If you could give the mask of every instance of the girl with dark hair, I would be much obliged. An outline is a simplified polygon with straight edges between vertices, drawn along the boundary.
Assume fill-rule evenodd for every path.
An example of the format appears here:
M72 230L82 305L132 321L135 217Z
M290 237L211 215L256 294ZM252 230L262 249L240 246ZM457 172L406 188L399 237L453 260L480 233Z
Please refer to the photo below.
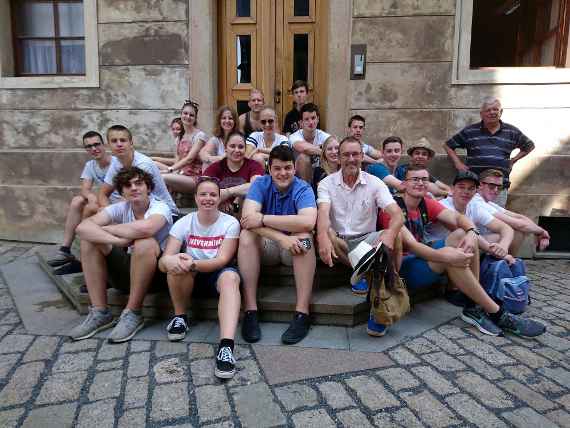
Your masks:
M238 117L236 112L229 106L222 106L218 111L216 117L216 122L212 136L205 145L200 152L200 159L202 160L204 170L210 165L224 158L225 154L225 143L228 136L238 130Z
M184 135L184 129L182 121L180 117L175 117L171 122L170 127L175 147L177 147L180 140ZM150 158L156 163L160 170L167 170L167 168L175 163L177 159L175 158L167 158L154 156Z

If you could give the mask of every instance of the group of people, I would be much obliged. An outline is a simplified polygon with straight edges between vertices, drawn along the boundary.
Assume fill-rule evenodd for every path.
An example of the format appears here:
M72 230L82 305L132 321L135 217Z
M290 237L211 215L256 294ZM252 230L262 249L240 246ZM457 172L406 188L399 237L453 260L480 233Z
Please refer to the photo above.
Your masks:
M108 340L113 343L127 342L143 327L142 306L147 292L167 287L175 313L166 328L170 341L184 340L188 327L187 309L193 295L217 297L220 338L214 374L223 379L235 374L234 340L242 308L241 334L247 342L257 342L262 336L257 305L260 266L284 264L293 267L296 290L296 313L281 338L286 345L300 342L310 330L310 305L318 255L325 265L343 264L351 268L348 254L362 242L388 247L394 255L394 264L410 290L432 286L446 277L466 301L461 317L487 335L496 335L506 332L532 337L545 332L543 324L507 312L500 301L493 300L479 283L479 258L484 252L512 263L526 235L534 234L541 249L549 245L549 233L524 216L507 210L496 200L505 199L512 165L533 149L533 143L516 128L500 121L501 107L497 99L486 99L481 108L481 123L466 128L445 144L458 173L451 186L441 182L427 170L435 152L426 138L408 145L409 164L399 164L405 145L400 137L389 137L377 148L364 143L365 117L351 116L344 139L333 136L319 128L319 108L306 100L309 92L306 82L295 82L292 91L296 102L280 133L276 111L264 104L262 91L252 90L249 101L250 111L239 117L230 107L219 108L212 138L197 127L198 105L191 101L184 102L180 117L171 122L176 156L151 158L135 150L133 134L123 125L110 126L105 138L93 130L83 135L83 146L91 156L83 171L80 194L72 199L66 219L64 241L50 264L65 273L65 267L77 262L70 250L75 234L80 238L81 265L91 304L87 318L70 332L71 339L80 340L112 327ZM107 284L129 290L128 303L117 321L107 306ZM170 192L193 193L197 210L181 217ZM371 336L383 336L389 327L369 318L366 329ZM352 293L366 295L369 285L363 278L352 286ZM460 147L468 149L466 165L453 152ZM510 160L513 148L521 151Z

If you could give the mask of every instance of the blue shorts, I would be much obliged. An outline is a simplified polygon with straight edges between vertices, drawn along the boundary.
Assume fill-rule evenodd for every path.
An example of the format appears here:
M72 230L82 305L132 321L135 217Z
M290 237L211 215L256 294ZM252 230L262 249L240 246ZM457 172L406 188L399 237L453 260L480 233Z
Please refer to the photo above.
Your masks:
M414 290L427 288L445 280L446 276L444 274L433 272L428 263L425 259L420 258L413 254L404 256L400 272L400 276L405 279L408 290ZM435 249L439 249L445 247L445 240L441 240L432 242L429 246Z
M193 295L200 297L216 297L220 294L217 289L217 281L221 274L227 271L234 272L239 276L239 272L237 268L230 266L211 272L198 272L194 278L194 282ZM241 276L240 281L241 283Z

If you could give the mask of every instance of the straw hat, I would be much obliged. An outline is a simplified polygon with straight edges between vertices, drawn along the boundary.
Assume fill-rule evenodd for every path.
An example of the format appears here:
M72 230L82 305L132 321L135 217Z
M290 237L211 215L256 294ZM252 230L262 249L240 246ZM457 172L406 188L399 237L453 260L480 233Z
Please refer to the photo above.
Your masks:
M428 151L431 157L435 156L435 152L432 148L430 143L428 139L424 137L422 137L416 142L411 145L407 150L407 154L410 156L415 149L424 149Z

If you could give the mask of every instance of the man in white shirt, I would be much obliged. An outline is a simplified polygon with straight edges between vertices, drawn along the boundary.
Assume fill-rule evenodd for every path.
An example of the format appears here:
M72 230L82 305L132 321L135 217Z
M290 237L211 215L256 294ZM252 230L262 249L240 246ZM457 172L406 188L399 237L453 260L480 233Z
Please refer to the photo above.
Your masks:
M86 319L69 334L74 341L88 338L100 331L112 327L115 322L111 313L107 306L107 280L116 288L129 284L130 292L127 305L115 327L108 337L109 342L118 343L130 340L144 325L141 311L144 298L151 285L159 285L166 284L164 276L157 268L157 263L165 244L172 221L171 211L167 204L151 197L154 184L151 175L139 168L134 167L121 170L114 178L114 184L125 200L105 207L95 215L84 220L77 228L77 233L81 239L81 258L85 280L92 306Z
M495 169L487 169L482 172L479 177L480 181L479 193L473 199L471 204L480 205L482 209L486 210L496 218L511 226L515 231L513 240L509 248L509 253L516 257L525 239L529 235L534 235L537 247L541 252L548 247L550 238L549 233L526 216L508 210L495 203L503 188L504 177L502 171ZM491 235L492 231L482 228L481 233L487 235ZM497 235L488 237L489 241L496 242Z
M98 196L99 205L103 207L109 205L109 197L114 189L113 181L116 174L123 168L137 167L149 173L152 177L154 185L152 192L152 196L156 199L162 200L168 205L173 214L177 214L178 210L169 192L157 166L150 157L134 150L133 138L129 129L122 125L112 125L107 132L107 140L114 155L108 170L105 176L104 183L101 187Z
M307 182L311 184L313 175L313 168L319 165L319 159L322 152L321 147L332 135L318 129L319 117L319 109L314 103L307 103L300 109L302 124L302 128L289 136L289 141L297 156L295 166L298 176Z
M444 206L449 209L460 213L466 216L481 231L483 228L490 231L493 235L493 243L487 240L488 234L482 234L478 236L479 249L499 259L505 259L511 262L515 260L508 253L509 247L513 239L513 232L512 228L500 220L495 218L487 209L480 204L473 204L471 202L476 193L479 182L477 175L469 171L457 173L453 183L453 195L439 201ZM442 239L446 239L450 232L442 224L434 223L429 225L426 231L428 241L437 241Z
M326 177L318 185L318 201L317 235L320 259L326 264L332 267L337 260L349 267L348 253L364 240L374 246L380 241L390 249L394 249L396 239L403 224L403 215L386 185L378 178L361 170L364 155L361 142L352 137L347 137L339 144L339 154L341 170ZM391 217L389 227L382 231L377 232L376 227L379 209L385 210ZM376 323L371 317L368 322L368 334L380 336L385 333L386 327Z

